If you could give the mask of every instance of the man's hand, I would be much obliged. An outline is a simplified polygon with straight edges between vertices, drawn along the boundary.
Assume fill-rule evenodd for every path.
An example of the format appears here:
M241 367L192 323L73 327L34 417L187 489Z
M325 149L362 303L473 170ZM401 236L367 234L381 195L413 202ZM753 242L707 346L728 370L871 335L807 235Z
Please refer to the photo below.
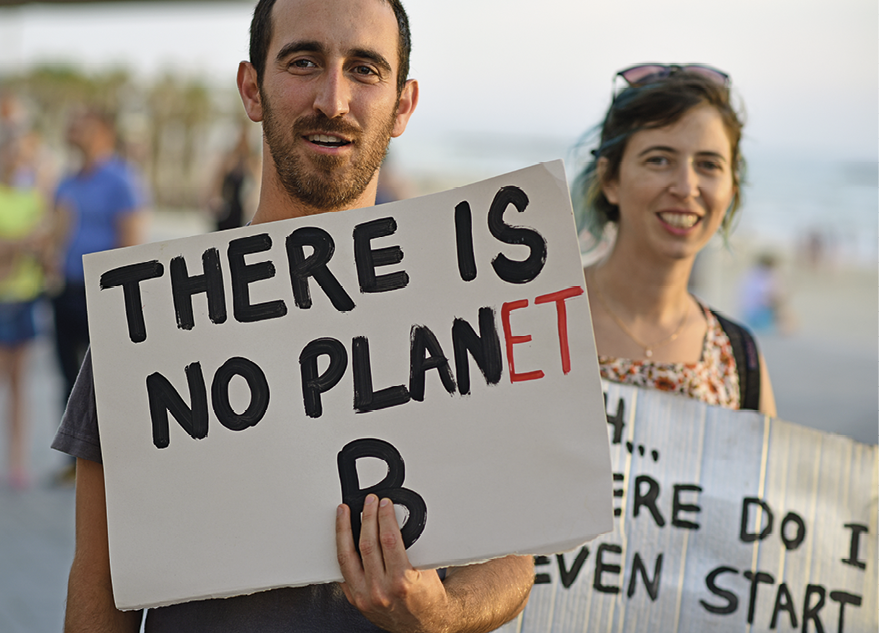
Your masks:
M337 550L340 567L345 581L341 586L347 598L365 617L378 626L391 632L424 633L446 631L475 632L493 630L519 613L526 603L533 580L533 562L531 557L509 557L450 571L444 584L435 570L419 571L412 567L405 549L392 502L369 494L364 503L360 541L360 555L355 548L351 529L350 510L345 504L338 507L336 525Z
M449 599L436 570L420 571L413 568L409 562L395 514L393 503L386 499L379 500L375 495L368 495L364 504L360 541L360 556L355 550L351 528L350 511L347 505L339 506L336 525L337 549L340 566L345 582L341 585L348 599L362 614L379 627L392 631L426 632L444 630L443 620L450 615Z

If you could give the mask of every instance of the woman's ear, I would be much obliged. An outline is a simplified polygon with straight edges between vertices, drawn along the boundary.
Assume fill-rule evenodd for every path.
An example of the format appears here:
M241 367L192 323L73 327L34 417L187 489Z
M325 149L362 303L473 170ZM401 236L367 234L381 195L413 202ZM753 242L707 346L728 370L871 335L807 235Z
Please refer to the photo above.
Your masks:
M605 157L600 157L597 161L597 178L602 190L609 203L619 205L618 187L618 183L616 178L608 180L607 171L609 167L609 160Z

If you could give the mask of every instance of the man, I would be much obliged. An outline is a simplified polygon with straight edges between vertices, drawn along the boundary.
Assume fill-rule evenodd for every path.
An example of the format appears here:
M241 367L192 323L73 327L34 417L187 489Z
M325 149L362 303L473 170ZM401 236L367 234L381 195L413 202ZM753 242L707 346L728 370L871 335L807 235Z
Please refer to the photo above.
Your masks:
M260 201L253 223L372 205L376 194L378 169L391 137L402 135L418 100L418 84L407 79L409 44L407 17L396 0L259 0L251 28L251 63L241 62L237 82L247 114L264 128L264 157ZM365 502L358 554L352 539L349 508L339 506L336 529L338 559L345 583L272 590L250 596L187 603L149 611L146 631L356 631L490 631L513 617L524 607L533 581L533 565L530 557L511 557L448 571L443 577L436 571L417 571L410 566L391 503L371 496ZM78 456L76 522L76 552L69 580L66 631L137 631L141 614L117 611L113 604L107 540L106 511L90 362L87 358L54 446Z

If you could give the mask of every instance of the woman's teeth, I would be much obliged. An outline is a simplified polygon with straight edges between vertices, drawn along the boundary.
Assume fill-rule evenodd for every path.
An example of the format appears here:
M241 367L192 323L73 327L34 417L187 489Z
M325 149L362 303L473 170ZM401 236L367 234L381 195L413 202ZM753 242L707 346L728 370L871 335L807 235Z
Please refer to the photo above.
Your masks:
M690 214L669 212L667 213L660 213L659 216L665 223L675 228L686 229L690 228L698 222L700 218L694 214Z

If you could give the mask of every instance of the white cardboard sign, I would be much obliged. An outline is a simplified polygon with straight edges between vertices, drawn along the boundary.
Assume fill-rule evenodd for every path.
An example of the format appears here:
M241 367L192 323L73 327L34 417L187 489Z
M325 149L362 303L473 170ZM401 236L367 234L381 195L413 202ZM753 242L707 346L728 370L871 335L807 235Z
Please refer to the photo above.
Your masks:
M615 531L567 554L536 559L537 582L523 616L500 629L506 633L563 633L587 631L641 632L656 631L676 633L782 631L857 633L877 631L877 448L751 412L734 411L667 394L607 383L607 408L614 477Z
M611 474L601 390L587 300L564 169L559 160L437 195L370 208L285 221L90 255L84 257L97 404L105 470L111 569L117 606L128 609L341 579L334 544L335 508L344 498L355 506L373 486L394 500L407 518L403 529L411 562L420 567L459 565L513 553L547 554L570 549L612 528Z

